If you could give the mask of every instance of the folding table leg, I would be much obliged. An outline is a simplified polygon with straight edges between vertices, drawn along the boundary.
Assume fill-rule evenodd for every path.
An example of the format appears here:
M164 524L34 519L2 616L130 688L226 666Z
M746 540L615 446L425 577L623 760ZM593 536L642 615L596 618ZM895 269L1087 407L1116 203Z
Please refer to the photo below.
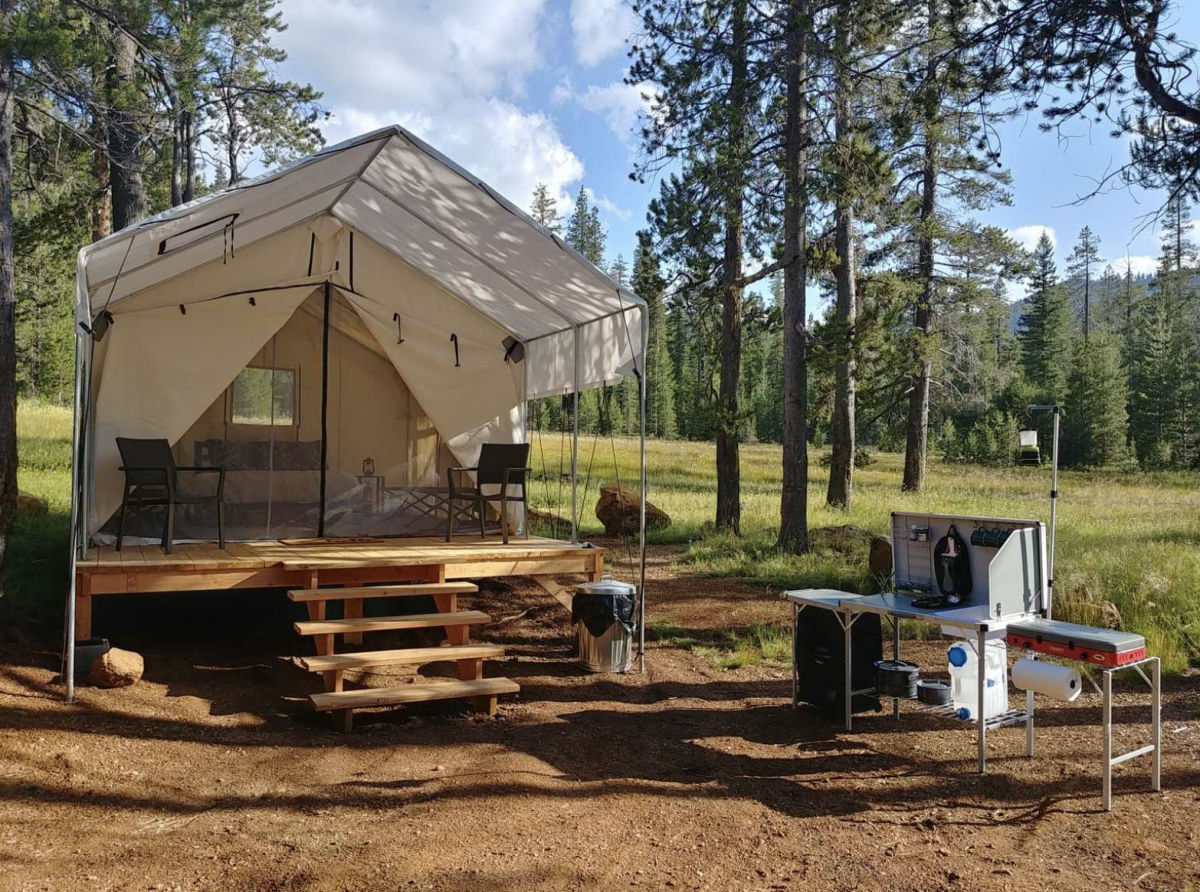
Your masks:
M1152 665L1152 743L1154 747L1152 769L1152 789L1156 792L1161 792L1161 761L1162 749L1161 726L1161 660L1155 656Z
M846 615L844 619L838 617L844 629L844 706L845 728L847 732L852 731L853 668L852 659L852 627L857 617Z
M889 618L893 628L893 659L899 662L900 656L900 620L896 617ZM893 715L894 719L898 720L900 711L898 698L893 698Z
M792 704L795 709L799 704L799 669L797 661L797 646L798 624L800 612L800 605L793 603L792 608L793 615L792 620L791 638L792 644L791 657L792 655Z
M1027 757L1034 758L1034 693L1031 689L1026 692L1026 735Z
M1105 811L1111 811L1112 805L1112 732L1111 722L1112 718L1112 671L1104 670L1102 674L1102 696L1103 760L1104 764L1103 777L1103 807Z
M978 758L978 770L980 774L986 774L986 711L984 707L986 684L986 636L984 631L980 630L977 636L977 706Z

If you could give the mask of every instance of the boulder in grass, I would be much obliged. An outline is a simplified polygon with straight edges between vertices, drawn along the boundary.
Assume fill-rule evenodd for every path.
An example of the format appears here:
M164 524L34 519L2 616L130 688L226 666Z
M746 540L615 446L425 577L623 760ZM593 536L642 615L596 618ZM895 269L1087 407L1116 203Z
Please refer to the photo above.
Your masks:
M872 537L868 561L869 569L874 576L886 578L891 576L893 558L892 545L889 538L877 535Z
M637 490L615 484L609 484L602 487L596 509L596 517L603 523L606 533L611 536L635 535L639 528L640 506L640 495ZM646 505L646 521L648 530L659 530L668 528L671 523L670 515L648 501Z
M104 688L117 688L133 685L141 679L144 669L144 661L142 656L134 652L113 647L95 661L87 677L88 683Z
M47 509L47 505L44 500L34 495L22 491L18 491L17 508L17 514L28 513L35 513L39 514L46 513Z

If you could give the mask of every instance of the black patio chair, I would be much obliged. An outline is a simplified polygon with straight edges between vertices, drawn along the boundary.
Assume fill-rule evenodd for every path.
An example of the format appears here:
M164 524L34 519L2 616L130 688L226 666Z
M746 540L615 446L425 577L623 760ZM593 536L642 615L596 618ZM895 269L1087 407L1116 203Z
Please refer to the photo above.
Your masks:
M177 466L167 439L141 439L116 437L116 441L123 465L119 469L125 473L124 491L117 528L116 551L121 551L126 510L153 507L165 507L162 546L165 553L172 553L174 509L179 505L215 505L216 510L219 547L223 549L225 544L223 529L224 516L223 491L225 480L225 468L218 466ZM215 494L199 495L179 491L177 474L181 471L200 474L213 473L219 474Z
M446 542L450 541L454 531L455 502L472 502L479 514L481 537L485 537L486 504L499 502L502 542L508 544L507 503L513 502L527 503L528 476L533 470L526 466L529 453L529 444L483 444L478 465L474 467L456 467L447 469L449 492L447 503L447 527ZM509 494L509 485L520 484L520 496ZM483 486L500 486L499 493L483 493ZM471 485L466 472L476 472L475 485ZM524 536L528 538L528 522L526 522Z

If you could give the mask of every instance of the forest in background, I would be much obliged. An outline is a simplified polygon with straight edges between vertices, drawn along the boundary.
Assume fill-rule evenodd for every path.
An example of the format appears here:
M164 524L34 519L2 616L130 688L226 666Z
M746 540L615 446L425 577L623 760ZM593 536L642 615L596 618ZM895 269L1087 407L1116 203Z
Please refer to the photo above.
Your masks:
M1057 269L1053 244L1045 233L1033 251L1026 251L997 229L987 235L1006 257L994 270L971 271L969 256L946 258L947 267L962 273L942 275L938 284L949 292L933 323L946 346L936 358L930 404L931 449L944 460L1002 467L1016 462L1019 430L1048 428L1047 421L1028 414L1033 403L1063 404L1062 461L1068 468L1200 469L1200 265L1188 201L1183 195L1168 198L1160 219L1161 251L1157 275L1135 274L1129 264L1121 271L1101 260L1100 242L1088 226L1081 231L1064 270ZM620 252L608 262L605 232L583 186L564 225L546 187L539 183L530 206L537 221L648 301L651 330L647 361L647 435L656 438L712 441L716 432L721 318L713 301L696 300L686 289L668 289L662 271L672 257L656 249L651 230L641 230L631 266ZM874 314L862 322L861 336L874 338L883 349L860 363L861 374L873 382L858 394L857 440L863 450L905 452L909 383L903 351L911 331L911 301L885 291ZM743 307L738 430L740 442L783 443L782 277L774 273L763 288L746 294ZM629 379L616 386L580 396L580 431L589 434L635 435L639 432L637 380ZM827 445L832 418L833 370L815 345L808 387L807 435L811 445ZM571 398L546 398L531 405L531 425L546 433L572 429ZM830 324L831 303L821 316L807 319L810 330ZM912 286L899 271L893 284Z
M827 505L849 509L865 446L904 451L902 489L921 492L931 449L952 460L1006 464L1031 402L1065 404L1063 460L1077 467L1191 468L1200 454L1200 314L1189 210L1200 195L1200 90L1192 73L1196 48L1166 27L1175 0L632 0L641 25L631 38L628 82L646 91L634 176L656 191L631 261L607 256L603 230L582 189L567 220L560 220L546 189L532 196L533 216L648 300L652 335L644 373L651 435L715 441L716 528L737 534L741 515L740 443L775 439L783 445L778 546L787 553L807 549L808 444L830 444ZM0 558L16 504L16 396L59 402L70 400L75 332L70 309L77 249L156 212L237 182L255 165L270 166L321 147L321 93L276 76L284 55L272 40L285 25L275 0L0 0L0 520ZM1065 270L1056 269L1048 240L1027 254L985 216L1013 190L997 138L997 124L1020 112L1040 113L1047 130L1080 120L1104 126L1129 146L1129 158L1097 187L1136 185L1163 195L1160 270L1150 282L1099 265L1099 245L1085 228ZM635 380L581 399L579 422L584 431L631 431L636 423ZM534 406L534 425L552 431L570 423L568 403L549 399ZM1016 327L1009 297L1027 293ZM100 337L103 313L85 334Z

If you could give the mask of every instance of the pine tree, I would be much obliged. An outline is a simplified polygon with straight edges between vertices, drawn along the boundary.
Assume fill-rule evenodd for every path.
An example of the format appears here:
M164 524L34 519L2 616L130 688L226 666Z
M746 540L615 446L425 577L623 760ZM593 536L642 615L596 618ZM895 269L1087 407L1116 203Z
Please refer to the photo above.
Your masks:
M1098 269L1101 259L1099 251L1099 239L1086 224L1080 232L1078 241L1068 260L1068 272L1075 285L1082 309L1081 313L1084 339L1089 336L1091 328L1091 297L1093 272Z
M1044 231L1034 251L1034 271L1031 281L1031 290L1018 334L1022 347L1022 357L1027 378L1040 402L1059 404L1065 399L1071 342L1071 316L1065 289L1058 283L1052 243Z
M1161 241L1163 249L1163 269L1168 272L1182 272L1195 268L1197 261L1197 248L1195 242L1189 236L1191 229L1191 211L1185 194L1181 189L1170 197L1164 209Z
M1116 464L1126 452L1126 443L1128 386L1116 338L1104 331L1098 331L1093 337L1078 341L1069 375L1066 402L1068 409L1063 418L1062 440L1063 464L1073 467L1100 467Z
M1180 371L1170 365L1172 354L1177 352L1174 310L1168 297L1159 290L1144 301L1135 322L1131 338L1129 375L1131 435L1140 462L1147 468L1169 467L1172 463L1171 428Z
M592 207L586 187L581 186L576 198L572 213L568 220L565 237L566 242L586 259L598 267L602 267L606 235L600 223L596 209Z
M557 199L551 194L547 185L541 181L535 185L530 210L532 218L547 231L556 235L561 233L562 223L557 210Z

